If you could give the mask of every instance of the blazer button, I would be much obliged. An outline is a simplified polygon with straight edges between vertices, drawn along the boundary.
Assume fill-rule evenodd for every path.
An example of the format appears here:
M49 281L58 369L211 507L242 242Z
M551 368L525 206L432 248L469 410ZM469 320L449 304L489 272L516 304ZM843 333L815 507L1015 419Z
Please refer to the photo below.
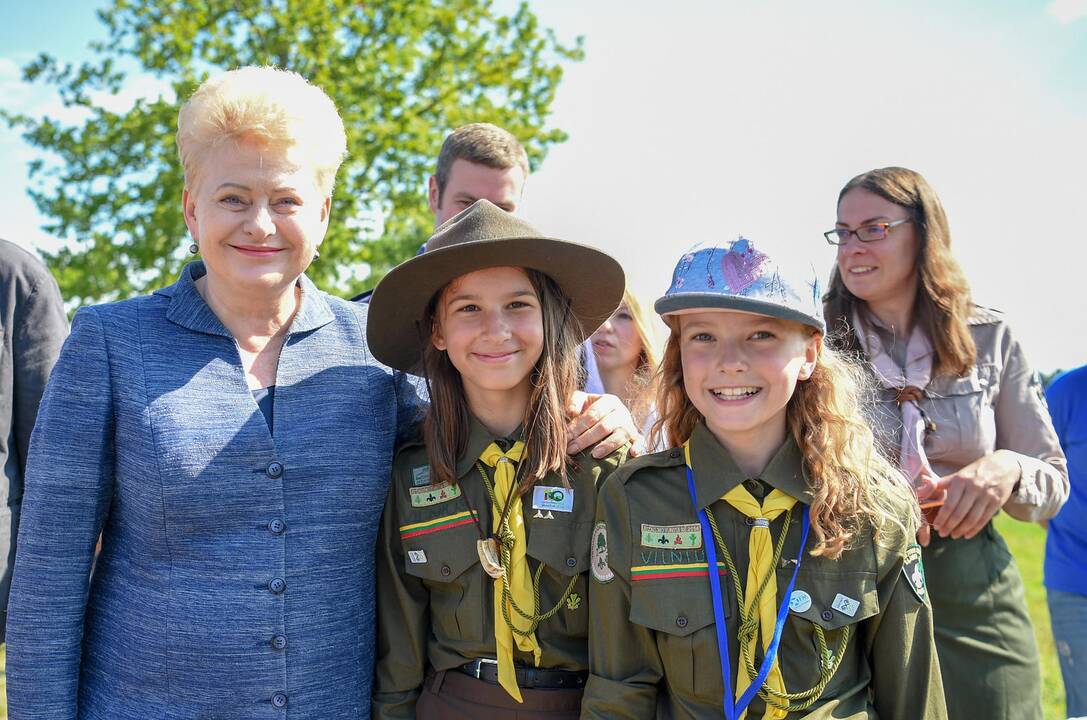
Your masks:
M440 572L442 576L447 577L451 575L451 568L447 565L442 565Z
M280 519L273 519L268 524L268 529L272 534L279 535L283 534L287 528L285 522Z
M676 623L677 627L682 628L686 628L688 624L688 620L685 616L681 615L676 618Z
M277 461L270 462L266 469L266 474L273 479L277 479L282 476L284 469L283 465Z
M280 578L274 578L268 583L269 590L273 593L278 595L284 592L286 588L286 582Z
M285 636L281 635L276 635L272 637L271 642L272 647L277 650L282 650L286 648L287 644L287 640Z
M573 568L577 566L577 559L574 557L567 557L566 564L569 568Z
M288 701L287 695L281 692L277 692L272 696L271 701L274 707L278 708L282 708L286 706Z
M829 610L825 610L821 612L821 617L823 621L830 622L833 618L833 613Z

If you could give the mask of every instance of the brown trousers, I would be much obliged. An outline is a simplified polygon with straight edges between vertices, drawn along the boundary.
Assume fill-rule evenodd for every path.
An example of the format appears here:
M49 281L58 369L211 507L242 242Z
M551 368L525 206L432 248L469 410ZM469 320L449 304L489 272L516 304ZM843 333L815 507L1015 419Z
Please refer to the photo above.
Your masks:
M558 689L552 690L520 689L524 703L518 703L501 687L471 677L454 670L427 675L416 708L416 717L421 720L578 720L583 691L579 689Z

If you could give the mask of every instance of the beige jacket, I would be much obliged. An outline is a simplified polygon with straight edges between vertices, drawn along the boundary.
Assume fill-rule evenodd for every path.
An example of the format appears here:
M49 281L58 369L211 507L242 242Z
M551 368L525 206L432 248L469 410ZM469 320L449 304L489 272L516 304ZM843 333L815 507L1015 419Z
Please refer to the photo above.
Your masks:
M926 435L925 450L934 471L943 476L955 472L981 457L998 449L1015 452L1023 473L1018 488L1004 506L1009 515L1024 521L1038 521L1053 517L1068 498L1069 484L1066 462L1045 404L1042 384L1031 368L1020 345L1014 338L1001 313L977 306L969 324L977 349L977 364L967 376L959 378L936 377L926 386L920 407L935 424L935 430ZM893 390L884 389L877 399L873 430L894 456L898 447L902 425Z

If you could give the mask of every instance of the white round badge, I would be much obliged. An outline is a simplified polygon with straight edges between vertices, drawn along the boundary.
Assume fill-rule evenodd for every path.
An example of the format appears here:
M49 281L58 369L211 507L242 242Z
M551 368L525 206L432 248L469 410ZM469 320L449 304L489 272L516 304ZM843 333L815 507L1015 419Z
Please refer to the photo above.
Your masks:
M794 590L790 596L789 605L791 611L801 613L810 609L812 602L810 595L806 592L802 590Z

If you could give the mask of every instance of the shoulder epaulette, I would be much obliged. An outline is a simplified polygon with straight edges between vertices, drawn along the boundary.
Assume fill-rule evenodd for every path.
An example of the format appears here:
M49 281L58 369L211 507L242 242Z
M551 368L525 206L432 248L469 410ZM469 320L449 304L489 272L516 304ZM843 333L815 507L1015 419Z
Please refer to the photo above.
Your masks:
M973 311L968 320L968 324L973 325L982 325L999 323L1004 321L1003 313L995 309L978 305L974 305Z
M614 476L618 477L623 484L639 470L647 468L660 467L677 467L685 464L682 448L673 448L641 456L630 459L615 471Z

